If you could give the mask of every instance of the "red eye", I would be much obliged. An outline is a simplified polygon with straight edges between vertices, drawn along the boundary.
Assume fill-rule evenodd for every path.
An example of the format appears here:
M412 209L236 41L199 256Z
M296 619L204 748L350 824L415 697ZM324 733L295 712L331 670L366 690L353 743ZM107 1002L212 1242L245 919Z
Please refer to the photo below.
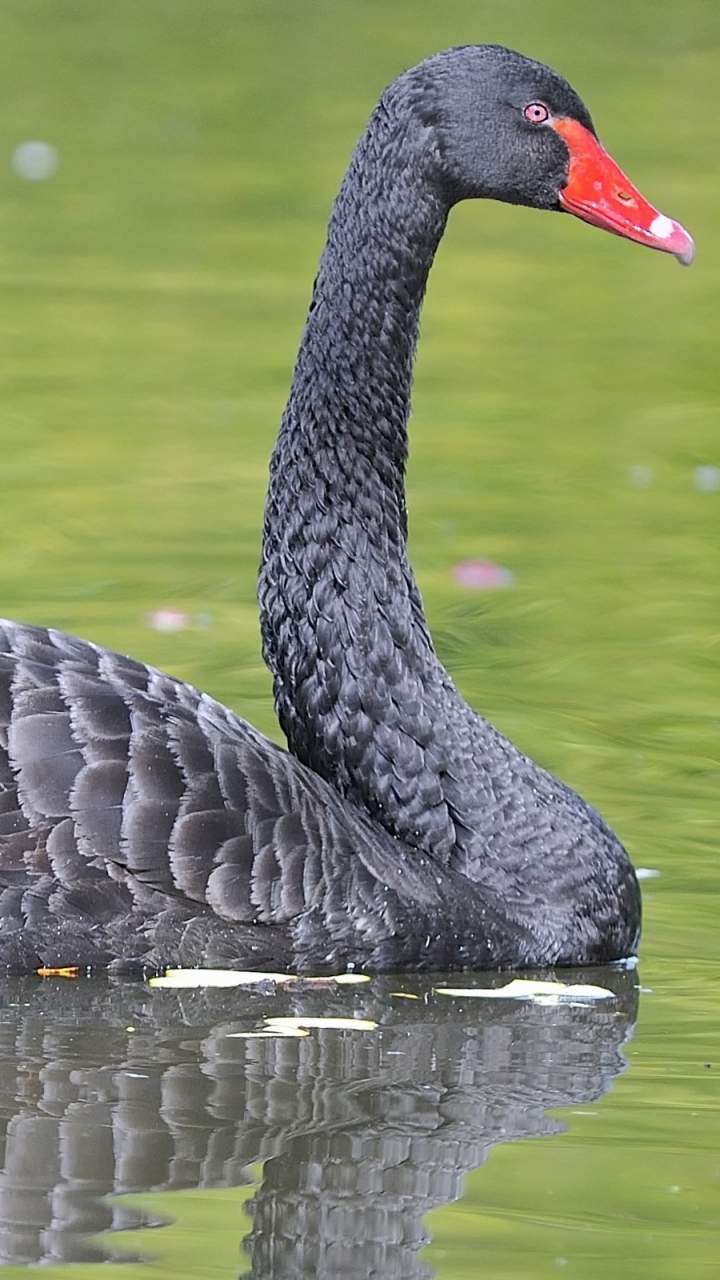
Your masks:
M541 103L532 103L524 108L524 115L527 120L534 124L539 124L549 120L549 112L546 106Z

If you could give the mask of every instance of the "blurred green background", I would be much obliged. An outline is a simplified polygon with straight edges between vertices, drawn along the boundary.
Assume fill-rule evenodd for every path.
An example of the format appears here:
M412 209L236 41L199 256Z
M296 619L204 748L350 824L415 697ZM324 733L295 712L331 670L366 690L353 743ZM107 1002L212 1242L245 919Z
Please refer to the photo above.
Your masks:
M693 270L567 219L489 204L456 209L430 284L417 372L409 485L411 551L440 653L465 694L521 746L597 803L640 864L662 872L648 887L643 960L667 995L646 1005L645 1027L633 1049L639 1089L654 1084L669 1127L662 1142L705 1145L709 1115L684 1054L707 1054L708 1002L717 1009L720 781L719 582L720 456L718 83L720 8L703 0L545 0L127 0L6 0L0 11L0 586L2 613L69 630L164 667L210 691L276 737L269 682L260 659L255 587L266 471L332 201L353 145L382 87L405 67L440 47L479 40L506 43L557 67L586 99L605 145L648 199L691 230L699 248ZM442 1275L475 1275L478 1230L496 1274L525 1276L555 1219L509 1207L533 1199L523 1179L570 1197L592 1164L592 1133L578 1165L565 1138L494 1153L496 1235L482 1215L488 1192L481 1172L464 1204L434 1219ZM714 1247L681 1212L673 1249L633 1238L632 1276L676 1275L710 1266ZM619 1137L638 1100L631 1090L608 1102L605 1142L615 1164L592 1169L613 1231L624 1208L611 1197ZM471 593L454 584L453 566L473 557L494 560L516 575L505 591ZM10 163L18 145L37 138L57 148L60 167L45 181L23 179ZM609 1259L625 1257L629 1238L622 1232L595 1240L577 1275L608 1275ZM165 606L183 611L190 625L172 635L151 629L146 616ZM642 1162L627 1169L637 1223L648 1172ZM704 1182L697 1201L706 1222L712 1184ZM553 1241L537 1274L555 1273ZM507 1224L520 1242L510 1257Z

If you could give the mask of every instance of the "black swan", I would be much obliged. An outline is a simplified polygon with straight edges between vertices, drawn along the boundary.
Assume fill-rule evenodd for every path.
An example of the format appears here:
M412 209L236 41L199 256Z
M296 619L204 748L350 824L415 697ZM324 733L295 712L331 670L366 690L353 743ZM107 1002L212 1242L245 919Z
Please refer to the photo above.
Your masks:
M335 204L271 470L259 587L263 641L289 755L213 699L161 672L57 631L7 622L0 629L2 755L0 767L0 965L27 970L74 965L153 970L173 964L334 972L359 966L372 971L594 964L628 956L639 942L640 903L636 879L624 848L593 808L515 748L463 701L436 656L406 552L405 464L411 375L421 303L430 267L452 204L472 196L562 211L690 262L694 245L683 228L648 205L601 148L586 106L559 74L501 46L468 46L437 54L402 75L385 91L353 156Z

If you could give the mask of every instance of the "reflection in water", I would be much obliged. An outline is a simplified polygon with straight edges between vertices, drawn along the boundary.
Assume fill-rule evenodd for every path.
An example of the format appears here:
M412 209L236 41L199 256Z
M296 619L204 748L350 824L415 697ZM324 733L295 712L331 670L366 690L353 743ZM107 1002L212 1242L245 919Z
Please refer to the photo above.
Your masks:
M417 1253L428 1238L422 1216L462 1194L462 1175L483 1163L492 1145L517 1138L555 1133L565 1126L545 1110L587 1102L601 1096L624 1065L621 1048L635 1024L637 991L635 974L608 969L560 977L612 986L617 998L599 1005L542 1007L505 1001L457 1000L435 996L427 980L382 978L352 992L329 988L280 993L253 991L154 991L133 983L7 980L0 989L0 1124L5 1142L0 1180L0 1262L75 1261L94 1257L87 1235L136 1222L123 1204L100 1202L107 1193L246 1184L249 1165L264 1161L263 1181L249 1206L254 1226L245 1243L257 1280L379 1276L417 1280L432 1274ZM258 1026L265 1014L375 1018L377 1032L316 1030L304 1039L246 1039L235 1034ZM393 996L399 985L419 1001Z

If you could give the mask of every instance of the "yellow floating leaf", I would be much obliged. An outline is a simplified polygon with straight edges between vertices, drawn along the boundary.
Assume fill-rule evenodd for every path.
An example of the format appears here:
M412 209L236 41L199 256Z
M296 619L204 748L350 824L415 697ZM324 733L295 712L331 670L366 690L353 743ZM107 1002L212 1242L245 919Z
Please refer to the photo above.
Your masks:
M168 968L163 976L150 978L149 986L165 988L218 987L232 987L253 985L268 982L280 985L300 982L322 986L363 984L370 981L369 975L349 973L330 977L300 977L296 974L252 971L182 968ZM46 974L61 972L54 970L41 971Z
M264 1020L266 1025L270 1029L297 1028L321 1028L359 1030L366 1031L375 1030L378 1025L376 1021L351 1018L325 1017L298 1017L270 1017Z
M45 977L49 977L53 976L67 978L76 978L79 973L79 966L67 966L65 967L43 967L36 970L37 976Z
M278 984L298 981L296 975L266 972L209 969L180 969L168 969L162 977L150 978L150 986L166 988L217 987L232 987L252 985L267 982L272 982Z

